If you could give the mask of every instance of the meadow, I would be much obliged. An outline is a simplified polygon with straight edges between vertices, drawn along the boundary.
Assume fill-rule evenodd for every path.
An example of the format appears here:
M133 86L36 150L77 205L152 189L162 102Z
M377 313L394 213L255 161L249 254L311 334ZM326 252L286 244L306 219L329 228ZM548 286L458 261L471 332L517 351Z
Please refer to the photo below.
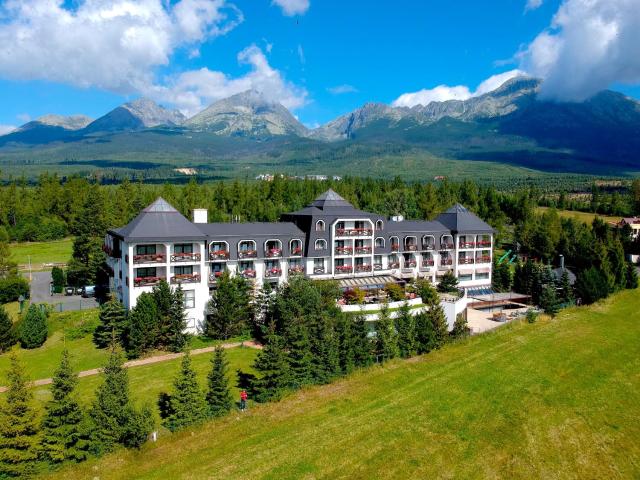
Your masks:
M600 218L607 222L616 222L620 221L621 217L619 216L611 216L587 212L583 212L570 210L557 210L556 211L561 218L569 218L591 224L594 218ZM549 207L536 207L536 211L541 214L544 213L550 209Z
M56 472L50 478L151 479L182 478L259 478L266 479L341 478L358 479L381 478L637 478L640 473L640 350L639 292L623 291L598 304L564 310L555 318L542 318L534 324L514 322L492 332L447 345L443 349L407 361L397 360L359 372L330 385L305 389L277 403L251 407L248 412L229 416L177 434L167 435L137 451L120 450L108 456Z
M28 267L30 261L32 270L46 270L51 268L50 266L46 267L43 264L60 263L66 264L71 257L72 253L73 238L66 238L61 240L56 240L44 242L29 242L11 243L9 246L11 254L11 260L18 264L23 270Z

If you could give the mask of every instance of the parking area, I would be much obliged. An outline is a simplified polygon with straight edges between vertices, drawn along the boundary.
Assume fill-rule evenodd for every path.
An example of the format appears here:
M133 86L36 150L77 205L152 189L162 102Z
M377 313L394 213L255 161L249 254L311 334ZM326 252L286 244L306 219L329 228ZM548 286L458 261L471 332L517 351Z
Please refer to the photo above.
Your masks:
M51 272L34 272L32 275L30 295L32 303L46 303L55 306L56 311L69 311L89 309L99 307L95 298L84 298L79 295L66 296L63 294L50 295L51 276Z

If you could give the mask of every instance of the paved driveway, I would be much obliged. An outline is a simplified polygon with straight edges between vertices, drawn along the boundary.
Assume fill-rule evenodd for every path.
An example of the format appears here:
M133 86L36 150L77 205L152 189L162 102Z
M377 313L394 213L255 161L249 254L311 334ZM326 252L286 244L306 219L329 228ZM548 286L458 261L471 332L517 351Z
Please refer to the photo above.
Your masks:
M54 305L56 311L69 311L95 308L99 305L94 298L83 298L79 295L67 296L60 294L50 295L50 286L52 279L51 272L33 272L32 277L30 294L32 303L45 303Z

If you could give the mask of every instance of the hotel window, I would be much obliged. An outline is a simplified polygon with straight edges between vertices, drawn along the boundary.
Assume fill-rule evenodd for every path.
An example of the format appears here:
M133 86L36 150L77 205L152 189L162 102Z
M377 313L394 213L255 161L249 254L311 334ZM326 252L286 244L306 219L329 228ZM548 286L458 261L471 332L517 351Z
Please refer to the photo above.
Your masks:
M177 266L175 267L174 268L174 274L179 275L189 275L193 274L193 266Z
M320 231L321 232L325 231L325 222L321 220L318 220L316 224L316 231Z
M195 308L195 290L184 290L183 293L184 307L187 309Z
M179 253L193 253L193 244L176 244L174 247L174 252L178 254Z
M383 229L383 222L382 220L378 220L377 222L376 220L376 231L382 231Z
M318 250L326 250L327 248L327 244L326 240L320 239L315 241L315 249Z
M489 278L489 273L487 272L476 272L476 280L490 279Z
M137 268L135 271L135 276L138 277L156 277L157 275L157 271L155 267L149 267L147 268Z
M314 258L314 268L324 268L324 259L320 258L316 258L315 260Z
M473 275L471 274L465 274L459 273L458 278L459 281L470 281L473 279Z
M157 245L154 244L150 245L137 245L136 248L136 255L155 255L156 253L156 246Z
M384 248L385 244L385 242L384 238L380 237L377 237L375 241L375 247L378 248Z

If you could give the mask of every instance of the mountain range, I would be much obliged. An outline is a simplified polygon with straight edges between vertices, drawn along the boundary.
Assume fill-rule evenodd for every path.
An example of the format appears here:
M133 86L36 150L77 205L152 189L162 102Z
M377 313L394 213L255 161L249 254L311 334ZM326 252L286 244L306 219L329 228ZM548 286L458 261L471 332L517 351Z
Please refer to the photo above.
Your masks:
M507 81L494 91L465 100L452 100L408 107L395 107L381 103L368 103L315 129L307 129L281 104L268 100L258 92L250 90L216 102L189 119L176 110L170 110L144 98L120 106L95 120L82 116L67 117L48 115L23 125L15 131L0 137L0 150L28 148L85 142L125 142L133 132L170 134L184 140L175 140L172 148L190 150L189 137L196 133L200 139L209 138L218 147L224 138L244 140L240 142L227 142L222 150L231 156L235 147L239 158L253 152L267 153L271 147L281 157L285 148L304 159L307 151L315 150L315 160L321 164L324 154L349 145L367 146L384 144L425 151L442 158L493 161L553 171L562 163L571 171L571 162L580 164L576 171L588 172L590 168L615 172L640 171L640 102L616 92L604 91L581 103L555 102L539 98L541 80L527 77L517 77Z

